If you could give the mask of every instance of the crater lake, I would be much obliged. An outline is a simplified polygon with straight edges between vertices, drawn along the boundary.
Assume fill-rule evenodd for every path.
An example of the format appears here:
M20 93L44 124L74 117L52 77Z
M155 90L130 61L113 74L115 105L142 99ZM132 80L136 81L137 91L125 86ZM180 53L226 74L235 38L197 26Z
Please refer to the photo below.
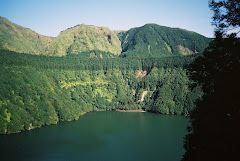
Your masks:
M183 138L186 133L186 128L189 124L189 119L184 116L168 115L163 115L145 112L143 113L136 113L111 111L109 112L90 112L80 117L79 120L68 122L60 122L57 124L15 134L5 135L0 135L1 160L8 161L77 161L81 160L86 161L142 161L177 161L181 159L185 151L183 147Z

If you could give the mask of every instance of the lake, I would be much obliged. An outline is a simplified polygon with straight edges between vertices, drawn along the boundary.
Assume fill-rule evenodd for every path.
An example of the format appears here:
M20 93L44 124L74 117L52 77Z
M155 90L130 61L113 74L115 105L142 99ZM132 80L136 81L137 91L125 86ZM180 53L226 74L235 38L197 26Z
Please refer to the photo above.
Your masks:
M16 134L6 135L0 135L0 157L2 161L7 161L9 160L18 161L89 161L159 161L176 161L180 160L184 152L183 143L183 138L186 133L186 128L189 124L189 120L183 116L162 115L151 113L140 113L118 112L113 111L109 112L90 112L80 117L78 121L65 122L61 122L56 125L46 126L39 129L31 130Z

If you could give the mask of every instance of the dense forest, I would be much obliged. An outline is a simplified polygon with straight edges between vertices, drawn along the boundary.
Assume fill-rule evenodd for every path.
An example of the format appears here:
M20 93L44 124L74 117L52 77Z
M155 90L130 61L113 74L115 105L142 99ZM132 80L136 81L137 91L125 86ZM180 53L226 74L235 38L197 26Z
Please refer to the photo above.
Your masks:
M186 74L185 66L193 62L197 55L160 58L140 58L136 59L124 58L87 58L76 56L70 56L57 58L44 56L37 56L26 54L20 54L4 50L0 50L0 73L1 77L0 81L1 90L0 94L1 102L0 121L1 127L0 131L2 134L15 132L34 128L38 128L44 125L54 124L60 121L68 121L76 119L85 112L103 110L128 109L140 109L165 114L181 114L188 115L194 107L194 101L202 95L201 89L197 87L191 90L188 86L190 82Z
M111 31L109 28L86 25L78 25L61 32L58 36L54 38L46 37L39 35L35 32L10 22L6 18L0 17L0 125L0 134L12 133L35 128L39 128L44 125L55 124L60 121L68 121L77 119L86 112L95 111L101 111L121 109L128 110L138 109L162 114L189 115L194 108L196 100L202 97L203 93L200 85L190 89L189 85L193 82L187 77L186 67L194 61L212 40L196 33L176 28L172 28L161 26L154 24L148 24L138 28L134 28L128 31Z
M203 52L208 45L211 39L203 36L194 32L189 31L177 28L173 28L162 26L155 24L147 24L138 28L134 28L127 31L118 33L118 35L121 41L122 46L122 50L121 57L162 57L178 55L189 55Z
M37 33L29 29L13 23L7 19L3 17L0 16L0 49L4 49L12 51L28 53L34 54L38 54L39 53L45 49L47 44L51 42L54 38L52 37L44 36Z
M240 24L240 0L210 0L209 5L214 14L212 18L215 29L215 36L213 40L193 32L177 28L172 28L151 24L147 24L141 27L131 29L127 31L112 31L108 28L85 25L78 25L63 31L55 38L40 35L31 30L15 24L0 16L0 134L9 134L41 127L45 125L55 124L60 121L69 121L77 119L86 112L95 111L107 111L120 109L125 110L143 110L161 114L184 115L189 116L191 125L188 127L184 147L186 151L182 159L184 161L198 161L240 160L238 152L240 143L238 126L240 122L239 86L240 60L239 54L240 48L239 30Z
M0 16L0 49L3 49L13 51L20 53L25 53L35 55L44 55L58 57L73 55L79 55L79 56L96 58L117 57L120 55L122 57L165 57L179 55L189 55L203 52L203 51L208 45L211 40L197 33L177 28L173 28L162 26L155 24L147 24L141 27L131 29L128 31L113 31L108 28L81 24L67 29L63 31L56 37L51 37L43 36L31 30L18 25Z
M231 161L240 160L239 151L240 140L239 138L240 132L238 128L240 121L240 104L239 100L240 82L239 76L240 70L240 41L239 37L240 17L240 0L221 0L219 1L210 1L210 7L214 14L212 18L215 29L215 36L214 40L204 52L201 56L196 59L188 68L189 78L194 82L192 85L193 89L196 85L201 85L204 93L201 100L198 101L195 109L191 113L190 118L191 124L188 128L188 133L185 138L185 146L186 152L184 155L182 160L187 161L223 161L227 160Z

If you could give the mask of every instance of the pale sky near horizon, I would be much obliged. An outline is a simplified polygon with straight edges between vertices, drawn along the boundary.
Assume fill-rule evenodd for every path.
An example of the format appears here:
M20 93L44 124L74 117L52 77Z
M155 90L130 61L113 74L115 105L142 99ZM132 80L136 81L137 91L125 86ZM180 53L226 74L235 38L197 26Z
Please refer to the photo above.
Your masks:
M140 27L147 23L155 23L160 25L185 29L196 32L208 37L213 37L214 28L211 23L212 12L208 6L208 0L0 0L0 16L4 17L15 23L33 30L40 34L48 36L57 36L61 31L79 24L102 26L108 27L113 30L127 30L134 27Z

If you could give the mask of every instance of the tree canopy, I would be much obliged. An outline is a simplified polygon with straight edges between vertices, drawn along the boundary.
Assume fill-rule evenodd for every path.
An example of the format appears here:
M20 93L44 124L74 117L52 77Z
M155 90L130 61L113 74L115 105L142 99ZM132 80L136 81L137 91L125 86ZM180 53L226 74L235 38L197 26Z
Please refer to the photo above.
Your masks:
M236 0L230 0L226 1L221 1L217 2L213 1L210 4L211 9L214 11L213 22L216 26L215 39L205 51L203 55L198 58L189 66L188 71L190 77L194 82L191 86L201 85L204 93L202 99L198 101L197 106L191 113L191 125L188 129L188 133L186 136L184 146L186 150L182 160L187 161L208 161L231 160L238 160L240 159L238 151L240 143L239 137L240 133L238 128L240 121L240 106L239 99L240 83L239 75L240 71L240 40L236 36L237 31L233 34L226 34L227 28L232 26L239 27L239 9L240 1ZM221 6L225 8L224 11L220 10Z
M211 9L214 13L214 16L212 17L213 21L212 24L215 25L216 29L216 31L219 31L226 32L235 28L238 28L240 25L240 0L223 0L217 1L213 0L209 2L209 5ZM239 33L239 31L236 32Z
M192 91L188 88L189 80L186 74L185 66L193 61L197 55L168 57L164 58L94 58L84 57L76 55L63 57L53 57L22 54L4 50L0 50L0 134L9 133L35 128L39 128L44 125L54 124L59 121L72 120L76 119L85 112L93 111L123 109L127 110L136 109L142 109L163 114L181 114L188 115L193 108L195 107L193 103L196 99L201 96L201 90L197 88Z

